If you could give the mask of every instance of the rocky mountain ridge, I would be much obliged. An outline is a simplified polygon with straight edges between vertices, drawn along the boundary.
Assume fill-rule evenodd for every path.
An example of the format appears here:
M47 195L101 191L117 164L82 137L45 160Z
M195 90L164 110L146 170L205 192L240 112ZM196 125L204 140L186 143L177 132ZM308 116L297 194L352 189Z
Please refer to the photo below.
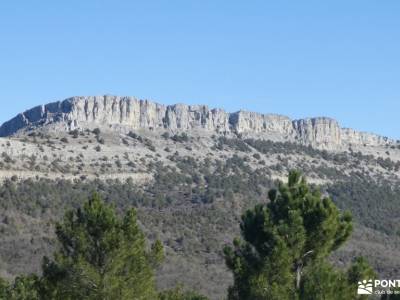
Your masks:
M0 127L0 136L3 137L15 134L22 130L27 130L39 127L45 127L52 130L61 130L65 131L97 127L106 127L124 131L135 129L183 131L189 131L193 130L211 133L236 134L255 136L259 138L283 141L287 140L328 150L339 150L354 146L383 146L397 144L394 140L378 135L340 127L336 120L325 117L321 117L293 120L286 116L243 111L229 113L221 109L211 109L204 105L187 105L183 104L165 105L146 100L140 100L133 97L107 96L72 97L65 100L35 107L18 115Z

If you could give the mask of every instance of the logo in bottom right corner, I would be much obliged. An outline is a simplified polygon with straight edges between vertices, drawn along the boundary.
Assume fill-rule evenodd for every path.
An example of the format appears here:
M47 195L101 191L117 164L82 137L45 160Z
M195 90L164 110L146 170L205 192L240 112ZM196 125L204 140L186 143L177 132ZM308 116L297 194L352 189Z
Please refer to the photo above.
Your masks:
M373 293L373 281L371 280L362 280L364 281L359 281L358 284L357 294L362 295L372 295Z
M394 279L380 279L382 280L376 279L374 280L370 279L366 279L368 280L363 280L358 282L357 293L359 295L374 295L372 294L381 295L385 294L388 295L400 295L400 279L392 280Z

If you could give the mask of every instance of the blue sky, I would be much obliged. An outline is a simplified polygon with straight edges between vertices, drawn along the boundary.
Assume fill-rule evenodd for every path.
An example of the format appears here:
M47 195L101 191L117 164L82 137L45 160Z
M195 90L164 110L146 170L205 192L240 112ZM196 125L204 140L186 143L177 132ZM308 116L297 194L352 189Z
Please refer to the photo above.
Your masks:
M93 1L89 0L49 1L15 1L0 1L0 123L33 106L75 95L99 95L106 94L129 95L156 100L162 103L200 103L233 111L241 109L284 114L294 118L310 116L329 116L335 118L344 126L400 138L400 0L377 1L373 0L281 1L167 0L163 1Z

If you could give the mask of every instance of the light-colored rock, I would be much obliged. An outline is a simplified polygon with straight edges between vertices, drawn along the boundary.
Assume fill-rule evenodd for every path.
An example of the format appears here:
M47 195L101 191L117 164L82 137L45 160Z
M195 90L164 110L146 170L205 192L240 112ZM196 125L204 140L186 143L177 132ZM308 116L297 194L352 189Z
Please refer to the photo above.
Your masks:
M353 145L361 145L372 146L389 144L393 144L396 142L395 141L386 137L371 133L364 132L360 132L353 129L347 128L342 128L341 131L342 142L350 146Z
M261 138L268 139L274 136L279 136L281 140L296 141L300 143L329 150L337 150L352 146L382 146L395 143L395 141L375 134L360 132L350 129L342 129L336 120L324 117L293 120L285 116L242 111L232 113L228 113L221 109L210 109L204 105L188 105L182 104L164 105L146 100L140 100L133 97L107 96L73 97L65 100L36 107L18 115L0 127L0 136L10 136L20 131L44 126L50 130L68 130L101 127L130 130L135 129L141 129L156 130L163 129L175 131L203 130L208 132L255 135Z
M325 149L334 150L339 148L342 144L341 134L341 130L339 125L337 121L330 118L320 117L322 118L314 118L302 119L293 121L293 126L296 132L296 136L298 140L304 144L310 144L313 146L320 147Z
M211 131L226 132L230 130L229 125L229 114L222 110L216 109L210 110L206 105L196 105L174 104L176 105L167 106L165 120L165 126L163 127L173 130L180 130L203 129Z
M279 115L269 114L263 114L252 112L242 111L231 114L230 120L234 130L239 133L251 132L260 133L269 132L273 132L278 133L284 136L290 136L294 134L294 129L292 125L292 121L288 117Z

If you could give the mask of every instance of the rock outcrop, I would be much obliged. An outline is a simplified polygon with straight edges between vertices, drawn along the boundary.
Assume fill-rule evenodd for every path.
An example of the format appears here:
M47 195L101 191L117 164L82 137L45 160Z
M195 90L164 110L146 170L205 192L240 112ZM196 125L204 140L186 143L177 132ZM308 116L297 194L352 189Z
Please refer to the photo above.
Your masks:
M304 144L309 144L320 147L328 149L334 149L339 148L342 144L341 133L341 129L337 121L330 118L314 118L302 119L293 121L293 126L296 132L296 136L299 141Z
M18 115L0 127L0 136L10 136L20 131L45 126L54 130L71 130L79 128L108 127L131 129L147 129L152 130L165 129L175 131L201 130L211 132L228 134L232 133L248 135L256 135L264 139L273 138L283 140L289 140L312 146L330 150L334 150L355 145L381 146L395 141L378 135L340 128L338 122L330 118L323 117L293 120L285 116L270 114L265 114L243 111L228 113L220 109L210 109L204 105L187 105L183 104L163 105L146 100L141 100L131 97L103 96L95 97L73 97L65 100L36 107Z

